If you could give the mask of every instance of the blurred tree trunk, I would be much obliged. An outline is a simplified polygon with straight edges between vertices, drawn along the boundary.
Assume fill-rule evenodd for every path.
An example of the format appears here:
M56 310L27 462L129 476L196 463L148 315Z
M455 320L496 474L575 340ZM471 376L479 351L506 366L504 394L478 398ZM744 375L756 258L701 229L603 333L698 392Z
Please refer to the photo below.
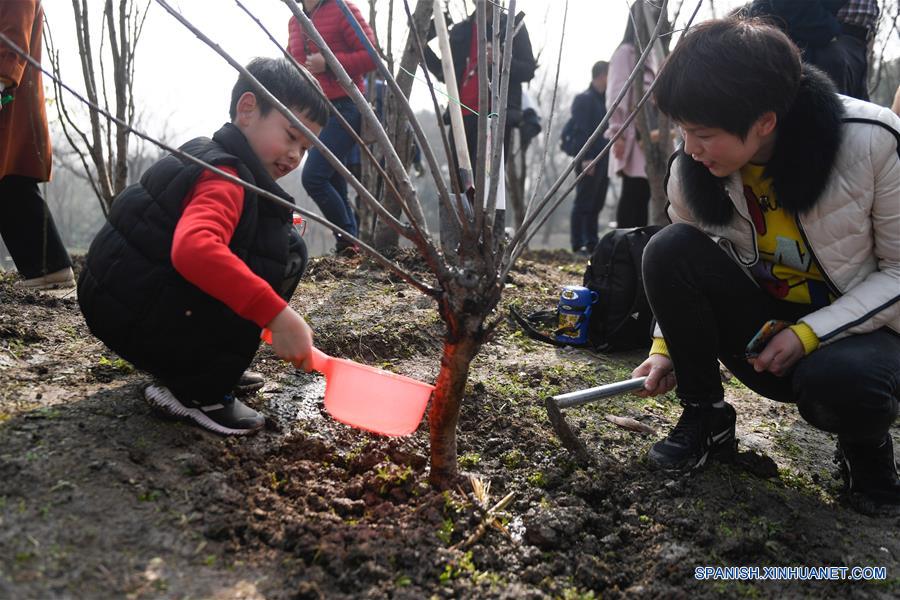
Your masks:
M433 3L428 0L418 0L413 15L414 31L410 29L396 77L397 83L407 100L410 95L419 58L415 36L418 35L421 40L425 39L432 15ZM384 95L383 114L382 119L388 135L402 162L407 168L412 164L416 150L411 129L407 125L406 119L399 107L397 100L386 88ZM373 246L381 252L398 245L398 233L379 221L375 227ZM384 185L378 198L392 215L399 216L402 209L393 196L384 192Z

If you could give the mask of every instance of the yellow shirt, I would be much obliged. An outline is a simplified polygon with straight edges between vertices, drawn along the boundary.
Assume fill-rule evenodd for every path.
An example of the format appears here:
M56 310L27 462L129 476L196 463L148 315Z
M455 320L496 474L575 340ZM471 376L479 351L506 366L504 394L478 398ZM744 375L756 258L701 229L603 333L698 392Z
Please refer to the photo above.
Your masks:
M752 269L752 275L765 291L778 299L796 303L811 304L818 308L830 304L831 298L823 277L804 241L795 217L782 208L772 187L772 179L763 177L764 166L747 163L741 170L745 199L756 230L760 259Z

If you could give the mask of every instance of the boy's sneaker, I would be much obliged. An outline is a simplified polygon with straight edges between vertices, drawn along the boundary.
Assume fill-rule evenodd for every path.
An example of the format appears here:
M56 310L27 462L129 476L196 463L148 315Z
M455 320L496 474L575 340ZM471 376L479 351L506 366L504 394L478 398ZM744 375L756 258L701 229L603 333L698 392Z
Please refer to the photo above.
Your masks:
M862 444L838 441L834 461L838 463L848 501L853 508L861 513L873 516L890 516L900 514L900 481L894 457L892 439L889 433L878 443Z
M685 471L701 467L710 456L725 461L733 459L736 453L736 440L735 433L736 413L731 405L723 402L721 407L703 406L681 402L684 410L678 422L665 439L654 444L648 454L648 459L652 466L667 470Z
M202 405L188 401L182 401L175 397L168 388L160 385L150 385L145 390L145 399L151 406L170 416L191 420L206 429L224 435L243 435L255 432L263 427L266 421L263 415L247 406L229 394L223 398L221 403Z
M247 369L242 375L234 390L235 394L239 396L249 395L259 390L264 386L265 380L264 376L261 374Z

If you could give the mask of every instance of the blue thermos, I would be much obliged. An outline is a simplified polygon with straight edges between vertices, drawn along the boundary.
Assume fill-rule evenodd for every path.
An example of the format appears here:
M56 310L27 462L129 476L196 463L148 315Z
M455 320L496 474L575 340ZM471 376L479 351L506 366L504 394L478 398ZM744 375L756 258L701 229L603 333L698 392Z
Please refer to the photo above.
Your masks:
M597 293L585 287L579 286L563 286L557 308L558 318L558 327L555 333L555 339L560 342L573 345L584 345L588 343L588 323L592 309L599 297Z

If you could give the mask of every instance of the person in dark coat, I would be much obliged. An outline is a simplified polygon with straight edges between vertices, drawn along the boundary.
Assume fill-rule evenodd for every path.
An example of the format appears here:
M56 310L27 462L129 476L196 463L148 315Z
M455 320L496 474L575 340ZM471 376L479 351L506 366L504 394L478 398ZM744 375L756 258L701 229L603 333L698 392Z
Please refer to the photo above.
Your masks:
M74 282L71 260L65 248L48 207L39 190L38 183L50 180L52 160L41 71L0 42L0 233L19 272L25 280L19 283L25 288L42 289L73 286ZM41 61L42 45L43 9L40 1L33 0L0 1L0 31L37 61Z
M305 321L288 303L305 268L307 253L302 239L294 227L290 210L184 158L168 154L116 197L107 221L90 246L78 285L78 300L85 320L92 333L119 355L158 380L144 390L144 397L153 408L172 416L188 419L207 429L227 436L253 433L264 425L263 416L234 397L232 390L249 384L247 370L259 347L262 329L269 329L274 354L302 369L311 367L312 333ZM230 121L208 138L196 138L181 146L182 151L292 203L292 199L275 181L295 169L313 142L252 88L249 78L240 76L231 93ZM246 69L316 135L327 120L328 108L318 89L285 59L258 58Z
M586 175L578 182L571 214L571 242L573 251L589 255L598 241L598 217L604 206L609 182L608 171L608 154L595 165L589 168L589 163L598 155L605 145L606 139L601 136L585 155L581 163L576 166L576 173L580 175L583 170L588 169ZM593 65L591 82L587 90L577 95L573 101L571 109L574 139L579 147L583 146L606 115L606 92L608 61L599 61Z
M462 105L463 120L469 154L474 169L477 163L478 99L478 88L476 19L474 11L468 18L452 26L449 31L449 39L460 98L450 101L458 100ZM510 131L522 121L522 85L534 77L536 66L529 35L524 23L524 12L515 16L513 44L509 75L506 129L504 133L504 149L508 150ZM425 50L426 67L440 81L444 81L441 59L426 45ZM493 10L487 10L486 41L488 48L493 40ZM499 30L500 44L504 43L507 16L504 12L500 17ZM490 47L488 53L488 63L490 66L492 56ZM450 159L455 161L455 151Z
M868 44L874 37L879 11L878 0L754 0L745 14L757 17L768 17L789 35L802 51L804 62L814 65L826 72L835 84L839 93L864 100L869 100L867 83L868 71Z

